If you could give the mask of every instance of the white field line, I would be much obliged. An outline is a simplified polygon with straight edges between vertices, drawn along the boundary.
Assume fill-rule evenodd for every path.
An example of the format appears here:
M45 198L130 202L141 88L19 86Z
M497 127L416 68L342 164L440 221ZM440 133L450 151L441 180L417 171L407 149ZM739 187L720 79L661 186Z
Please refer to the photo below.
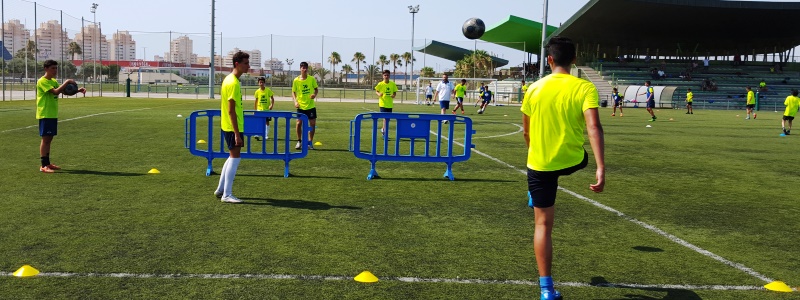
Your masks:
M58 272L43 272L36 275L43 277L66 277L75 278L79 277L120 278L170 279L256 279L279 280L314 280L347 281L353 280L353 277L345 276L305 275L273 274L151 274L145 273L141 274L125 273L80 273ZM593 284L580 282L556 282L555 286L582 287L580 288L595 287L645 289L672 289L695 290L766 290L759 286L697 285L683 285L661 284L648 285L644 284L610 283ZM450 278L389 277L388 277L378 278L383 281L396 281L410 283L449 283L490 285L488 284L538 286L538 282L525 280L497 280ZM13 276L11 272L0 273L4 277Z
M71 121L85 118L103 115L120 113L147 110L152 109L150 108L141 108L139 109L123 110L121 111L107 112L88 115L76 117L75 118L60 120L58 121L59 123ZM0 133L4 133L14 131L32 128L38 127L40 125L36 124L38 125L33 125L25 127L10 129L2 131L0 131Z
M666 232L654 226L638 220L615 209L584 196L559 186L559 189L579 199L605 210L656 233L657 234L679 244L731 267L735 268L752 276L768 283L775 280L761 274L750 268L738 263L726 259L709 251L692 244L684 240ZM523 174L527 174L527 171L516 167L475 149L471 149L476 153L487 158L518 171ZM463 147L463 144L454 141L453 143ZM431 131L434 135L437 133Z

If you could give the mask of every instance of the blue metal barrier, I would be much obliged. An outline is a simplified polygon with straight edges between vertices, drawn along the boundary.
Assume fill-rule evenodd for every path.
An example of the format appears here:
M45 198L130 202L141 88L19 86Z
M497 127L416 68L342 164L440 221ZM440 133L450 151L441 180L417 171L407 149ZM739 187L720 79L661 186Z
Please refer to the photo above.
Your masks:
M475 132L472 128L471 118L455 115L394 113L366 113L357 115L355 119L350 122L350 134L349 149L358 158L369 160L371 164L371 170L366 179L379 178L375 166L377 161L417 162L446 163L447 167L444 177L454 180L451 167L453 163L469 160L473 146L471 142L472 136ZM463 130L464 143L458 150L454 150L455 144L454 140L456 128ZM371 122L371 137L362 137L362 123L365 119ZM385 136L380 130L384 118L389 120ZM366 142L370 142L370 149L362 149L362 139ZM424 143L423 147L418 147L417 143ZM442 130L446 130L446 136L442 135ZM432 150L431 142L436 143Z
M244 145L241 151L241 158L250 159L262 159L283 160L285 164L284 177L289 177L289 162L293 159L306 158L308 151L308 134L310 128L307 116L301 113L277 111L244 111L244 128L242 132L244 136ZM204 110L194 112L185 119L185 146L193 155L207 158L208 164L206 171L206 176L210 176L212 169L212 159L229 157L229 152L220 128L219 118L221 114L220 110ZM295 135L295 123L299 118L303 123L301 137L301 150L295 150L292 139ZM198 118L206 120L207 132L206 136L198 136L197 132L198 126ZM256 140L251 138L265 135L265 123L268 118L272 118L269 131L269 139ZM205 143L198 143L198 139L204 139Z

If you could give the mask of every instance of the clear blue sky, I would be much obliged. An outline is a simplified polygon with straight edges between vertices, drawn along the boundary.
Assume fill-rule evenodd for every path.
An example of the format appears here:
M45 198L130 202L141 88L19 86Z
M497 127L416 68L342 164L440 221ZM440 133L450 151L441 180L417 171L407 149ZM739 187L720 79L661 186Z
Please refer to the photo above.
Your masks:
M355 51L364 52L368 63L374 62L380 54L402 53L410 50L412 16L408 10L408 5L419 5L420 9L415 18L415 44L419 46L431 38L466 48L474 48L475 44L461 35L461 26L467 18L480 17L489 27L512 15L542 22L543 0L444 1L440 0L385 1L351 0L346 1L308 0L301 7L294 1L216 1L216 31L222 33L222 50L218 39L216 52L226 54L233 46L246 50L259 49L262 53L262 61L272 56L281 59L294 58L294 69L300 60L323 62L333 50L339 52L345 63L349 63ZM63 10L65 27L70 33L70 39L80 28L80 16L92 21L91 3L99 3L96 15L108 40L116 30L130 30L137 44L137 58L143 58L146 51L148 59L168 51L170 37L169 33L153 33L173 31L172 39L187 33L194 42L194 52L200 56L209 56L211 0L140 0L136 1L102 0L38 0L37 22L60 18L57 10ZM556 26L568 19L589 0L549 0L548 23ZM5 19L25 19L29 29L33 27L33 3L20 0L5 0ZM476 48L486 50L510 61L511 66L521 64L524 58L523 52L487 43L478 43ZM453 62L416 53L415 69L419 69L423 62L439 70L453 67ZM373 53L373 37L375 37L375 50ZM270 34L274 35L271 46ZM303 12L297 9L307 7Z

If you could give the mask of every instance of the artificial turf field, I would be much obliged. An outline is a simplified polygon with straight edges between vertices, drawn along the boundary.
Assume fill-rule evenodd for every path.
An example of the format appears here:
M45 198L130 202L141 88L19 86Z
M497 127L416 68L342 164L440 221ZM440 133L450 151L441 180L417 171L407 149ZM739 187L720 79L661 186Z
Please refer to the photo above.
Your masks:
M521 114L517 106L490 107L480 116L470 102L466 107L477 131L471 160L453 165L455 182L442 178L445 164L378 162L381 179L365 180L370 164L348 152L349 122L359 113L377 110L377 103L318 103L317 146L306 158L290 162L292 177L284 178L282 161L241 160L233 191L245 204L224 204L212 195L219 175L204 176L205 159L191 155L184 147L184 118L194 110L219 109L219 100L87 98L61 100L59 134L53 141L51 159L64 169L54 174L39 173L38 134L34 101L0 102L0 246L0 298L135 299L170 298L208 299L531 299L539 296L532 245L533 211L526 207L525 148L520 128ZM605 192L596 195L587 188L594 180L594 160L586 169L559 181L562 188L589 198L581 199L563 190L557 195L553 277L566 299L799 299L798 293L780 293L757 289L769 280L781 280L793 287L800 285L798 198L800 133L779 138L781 113L761 111L757 120L744 120L744 112L696 110L694 115L663 109L657 112L658 121L650 123L644 109L627 109L624 117L610 117L610 109L600 109L606 136L607 183ZM36 277L18 278L9 275L26 263L44 272ZM397 104L395 111L438 113L434 107ZM367 269L382 280L367 285L350 279ZM291 102L277 102L275 110L292 110ZM217 173L225 160L214 161ZM620 212L604 210L590 200ZM675 239L695 246L695 250L678 243ZM698 252L708 251L725 262ZM661 235L641 224L661 229ZM147 175L155 167L161 174Z

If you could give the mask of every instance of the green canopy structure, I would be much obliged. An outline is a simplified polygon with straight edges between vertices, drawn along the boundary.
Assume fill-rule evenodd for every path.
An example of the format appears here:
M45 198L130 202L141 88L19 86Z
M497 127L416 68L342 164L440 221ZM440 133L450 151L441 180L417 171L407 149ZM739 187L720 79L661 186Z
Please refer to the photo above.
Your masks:
M480 39L484 41L493 43L532 54L539 54L541 49L542 29L544 24L512 15L511 14L508 18L487 29L484 34ZM547 36L549 36L559 28L547 25Z
M469 55L472 54L473 50L466 49L448 44L433 40L432 40L423 46L414 48L414 50L420 52L453 61L457 61L463 59L465 55ZM506 66L509 62L509 61L498 57L490 56L495 68Z

